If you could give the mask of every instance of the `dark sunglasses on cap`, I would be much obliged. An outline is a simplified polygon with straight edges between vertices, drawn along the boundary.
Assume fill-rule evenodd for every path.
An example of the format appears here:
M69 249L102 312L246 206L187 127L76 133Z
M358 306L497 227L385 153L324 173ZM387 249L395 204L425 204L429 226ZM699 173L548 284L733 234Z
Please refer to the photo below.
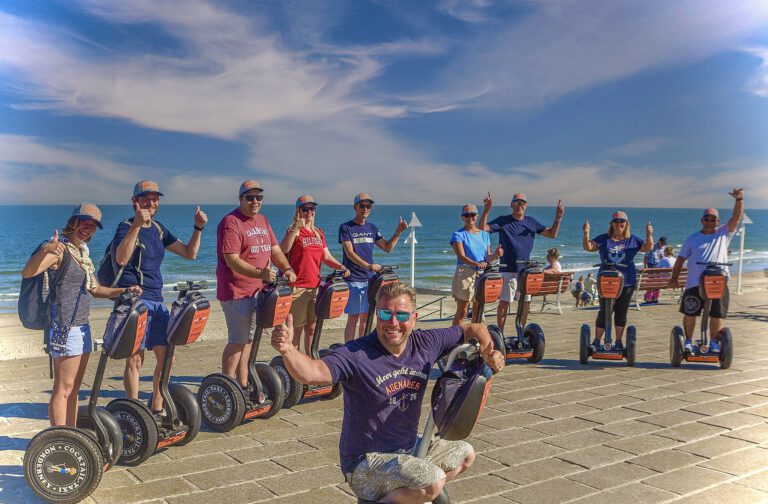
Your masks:
M398 322L407 322L410 318L413 312L403 311L393 312ZM383 309L378 309L378 315L379 319L385 322L390 321L392 317L393 313L391 310Z
M258 201L262 201L264 197L263 194L258 194L254 195L244 195L241 197L249 202Z

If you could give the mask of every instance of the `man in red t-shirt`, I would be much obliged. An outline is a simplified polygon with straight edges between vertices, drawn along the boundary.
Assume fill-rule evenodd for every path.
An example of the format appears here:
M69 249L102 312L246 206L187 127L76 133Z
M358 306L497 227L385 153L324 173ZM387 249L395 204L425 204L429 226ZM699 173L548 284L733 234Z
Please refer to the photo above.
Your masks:
M333 257L328 248L322 229L315 226L317 203L311 195L307 194L297 198L293 220L281 243L281 249L286 253L290 264L297 274L297 280L293 285L293 300L291 310L293 316L294 344L298 349L303 327L305 352L310 356L312 340L316 325L315 305L320 279L321 262L329 267L338 270L344 270L344 277L349 276L349 272L342 263Z
M270 268L270 260L283 272L290 283L296 282L296 275L290 266L266 217L259 214L263 198L263 189L257 180L249 180L242 183L239 190L240 206L224 217L218 225L217 234L217 297L223 309L228 331L228 341L222 356L222 372L238 380L240 386L247 387L248 359L256 322L256 310L255 296L265 283L276 281L276 272Z

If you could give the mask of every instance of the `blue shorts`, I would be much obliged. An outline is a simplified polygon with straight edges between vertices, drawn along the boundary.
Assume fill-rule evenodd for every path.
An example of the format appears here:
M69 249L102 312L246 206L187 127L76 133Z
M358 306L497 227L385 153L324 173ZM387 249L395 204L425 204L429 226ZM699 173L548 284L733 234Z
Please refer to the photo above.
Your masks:
M47 348L48 352L52 358L69 357L76 356L92 352L93 346L90 326L86 323L85 325L75 326L71 327L64 341L54 341L53 329L49 329Z
M347 282L349 289L349 299L344 312L349 315L355 315L368 312L369 306L367 297L368 291L368 284L367 280L362 282Z
M151 349L156 346L167 346L167 328L170 314L168 309L163 302L141 299L148 309L148 314L147 327L143 341L140 347L141 350L147 349Z

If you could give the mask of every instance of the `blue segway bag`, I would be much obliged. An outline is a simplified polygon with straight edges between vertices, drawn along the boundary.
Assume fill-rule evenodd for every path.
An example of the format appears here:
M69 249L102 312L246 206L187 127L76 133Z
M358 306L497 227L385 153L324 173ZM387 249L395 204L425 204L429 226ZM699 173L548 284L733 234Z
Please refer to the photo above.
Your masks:
M433 416L436 428L441 438L449 441L466 439L470 434L479 419L486 402L491 386L493 371L479 357L470 360L457 362L439 377L434 387L431 400Z
M137 353L144 338L148 319L148 311L146 305L141 301L140 297L127 291L115 300L114 307L107 322L103 338L104 348L111 359L124 359Z

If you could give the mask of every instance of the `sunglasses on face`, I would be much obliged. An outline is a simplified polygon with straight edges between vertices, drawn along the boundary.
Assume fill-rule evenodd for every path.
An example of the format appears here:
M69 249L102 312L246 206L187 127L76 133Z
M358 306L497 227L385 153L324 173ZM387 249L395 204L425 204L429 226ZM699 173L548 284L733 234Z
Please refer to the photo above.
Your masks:
M624 219L615 219L611 222L613 223L622 224L620 223L625 223L628 221Z
M372 208L372 205L370 204L358 204L358 207L363 210L368 210Z
M466 213L461 215L465 218L469 217L473 217L471 218L477 217L478 214L476 213Z
M314 206L303 206L301 207L300 208L301 212L309 213L310 212L315 212L315 210L316 210Z
M526 206L527 204L527 202L525 201L515 201L511 204L521 206Z
M716 217L708 216L709 217L704 217L701 219L705 222L717 222L718 219Z
M258 201L262 201L264 197L261 193L256 195L246 195L242 196L242 198L249 202Z
M391 310L383 309L378 309L378 315L379 319L385 322L390 321L393 315L393 313ZM410 318L413 312L403 311L398 311L394 313L394 314L398 322L407 322Z

